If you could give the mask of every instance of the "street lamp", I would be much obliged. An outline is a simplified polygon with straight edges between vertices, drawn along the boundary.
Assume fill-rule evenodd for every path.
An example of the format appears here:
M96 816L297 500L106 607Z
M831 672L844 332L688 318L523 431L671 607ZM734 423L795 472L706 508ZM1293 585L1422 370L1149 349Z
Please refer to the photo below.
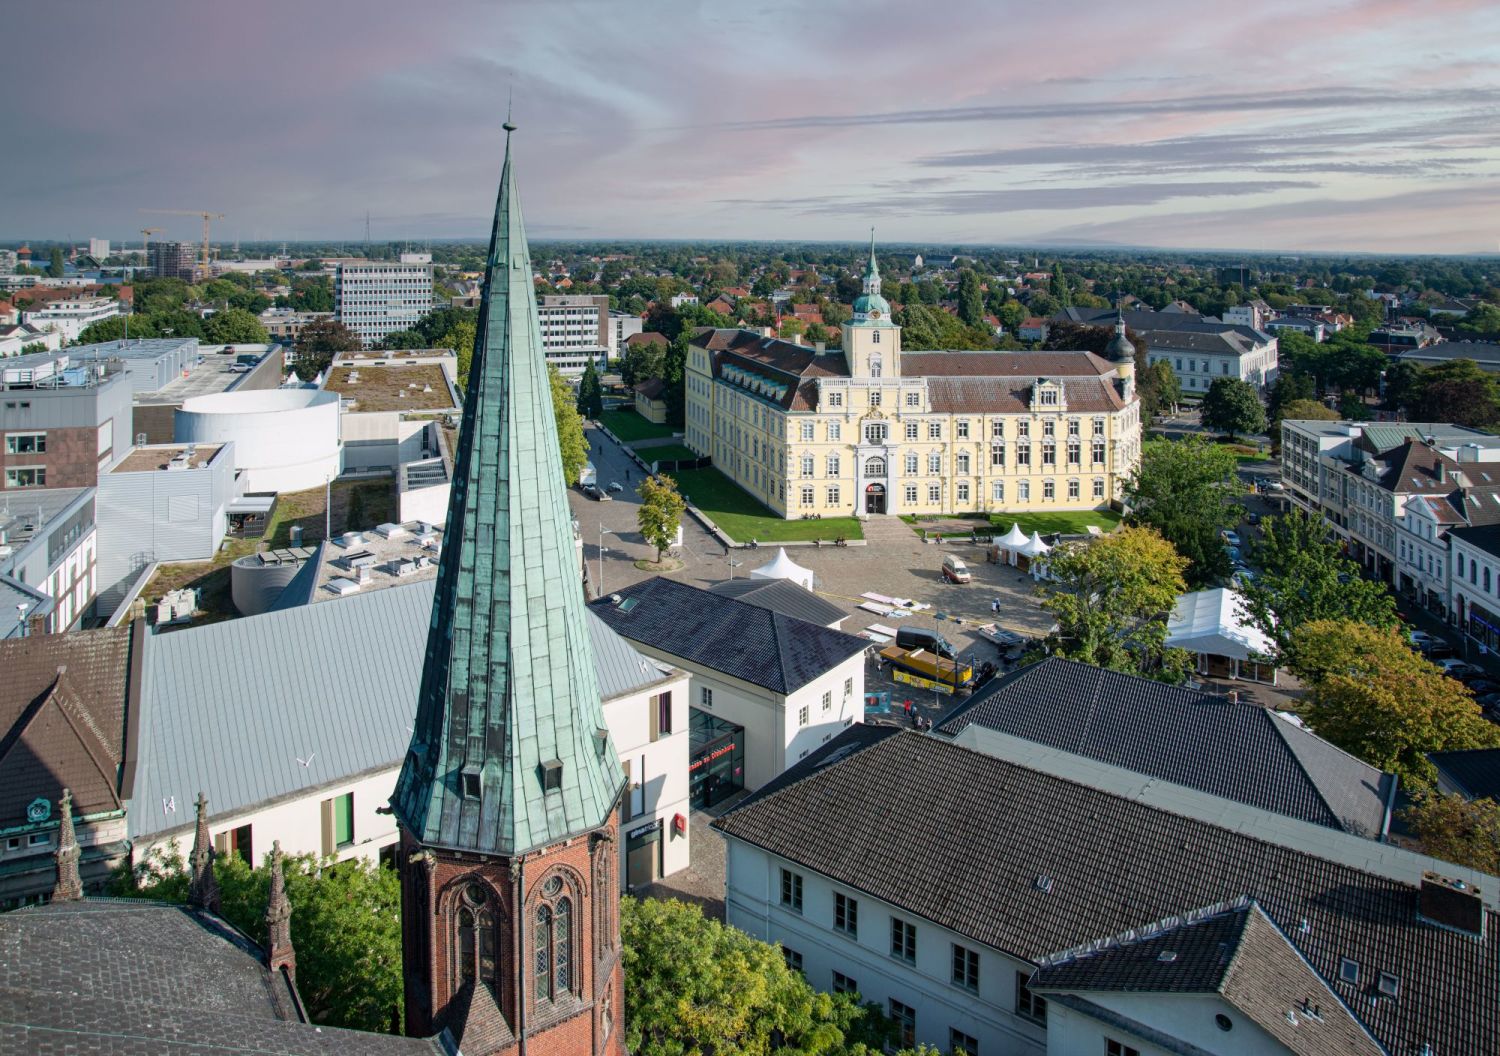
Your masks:
M736 561L730 556L731 552L726 550L726 557L728 558L729 574L729 580L732 581L735 568L742 566L743 562Z

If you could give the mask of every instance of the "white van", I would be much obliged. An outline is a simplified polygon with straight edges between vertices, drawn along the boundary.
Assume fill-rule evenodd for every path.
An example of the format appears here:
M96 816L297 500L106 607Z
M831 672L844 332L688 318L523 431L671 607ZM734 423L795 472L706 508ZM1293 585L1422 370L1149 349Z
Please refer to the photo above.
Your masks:
M972 575L964 562L955 555L946 555L942 567L943 578L950 583L959 584L966 584L972 581Z

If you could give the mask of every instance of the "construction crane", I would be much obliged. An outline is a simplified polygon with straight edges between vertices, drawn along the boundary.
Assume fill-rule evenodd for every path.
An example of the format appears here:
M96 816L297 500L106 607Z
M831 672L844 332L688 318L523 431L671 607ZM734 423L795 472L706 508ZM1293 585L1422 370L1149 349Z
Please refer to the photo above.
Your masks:
M142 212L164 214L201 217L203 224L203 240L200 264L206 273L210 264L210 226L212 220L225 218L224 214L220 214L206 211L171 209L143 209Z
M151 235L161 233L163 229L147 227L139 230L143 237L143 260L149 265L150 260L149 255L149 240Z

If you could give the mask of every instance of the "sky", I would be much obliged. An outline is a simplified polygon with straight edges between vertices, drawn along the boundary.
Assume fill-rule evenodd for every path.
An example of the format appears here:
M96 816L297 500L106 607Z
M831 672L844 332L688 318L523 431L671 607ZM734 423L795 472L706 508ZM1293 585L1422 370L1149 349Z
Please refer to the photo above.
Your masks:
M944 244L1093 244L1311 252L1492 253L1500 251L1500 10L1495 0L1262 0L1256 3L952 0L935 3L823 0L443 0L59 1L16 6L7 12L7 101L0 114L0 240L139 236L146 225L166 229L160 238L199 238L200 221L145 209L219 211L214 240L349 239L397 240L486 237L503 153L507 100L513 98L515 162L531 238L620 238L858 240Z

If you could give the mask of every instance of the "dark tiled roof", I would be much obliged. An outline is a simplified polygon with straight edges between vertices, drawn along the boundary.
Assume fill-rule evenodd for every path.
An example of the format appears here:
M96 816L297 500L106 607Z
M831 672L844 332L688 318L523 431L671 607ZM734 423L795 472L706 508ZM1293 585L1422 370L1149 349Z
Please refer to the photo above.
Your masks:
M1360 964L1359 983L1332 982L1331 987L1390 1051L1465 1053L1500 1030L1496 913L1489 910L1484 941L1418 922L1416 886L1068 781L905 730L818 769L805 761L713 823L721 831L1027 962L1200 907L1247 897L1255 899L1322 979L1336 981L1341 956ZM1399 998L1379 997L1374 984L1381 971L1400 977Z
M0 828L26 823L26 806L39 796L56 805L66 784L72 789L75 814L82 815L117 810L121 800L120 769L125 754L131 629L122 628L36 636L0 642L0 785Z
M1458 468L1457 463L1421 441L1408 440L1396 448L1382 454L1379 461L1385 467L1379 478L1380 487L1395 493L1442 494L1451 490L1454 486L1451 474ZM1437 469L1441 464L1448 476L1440 482Z
M666 389L666 383L660 378L651 378L636 385L634 391L648 400L653 400L660 396Z
M902 377L976 377L1013 379L1043 377L1098 377L1114 373L1114 366L1093 353L1084 351L1020 352L955 351L902 351Z
M707 589L715 595L732 598L800 620L826 627L847 618L847 614L836 606L796 583L779 579L745 579L724 581Z
M1500 524L1486 524L1472 527L1462 526L1451 529L1449 534L1464 541L1473 547L1493 556L1500 557Z
M443 1052L434 1042L316 1026L301 1021L297 1004L283 978L267 970L261 949L220 920L173 904L128 900L91 900L31 907L0 916L0 1051L94 1053L124 1056L206 1052L272 1054L363 1054Z
M1500 748L1479 749L1429 753L1428 758L1445 778L1471 800L1488 797L1500 802Z
M999 679L989 691L958 706L938 727L938 733L955 737L970 723L1280 814L1373 837L1384 832L1386 806L1395 779L1342 752L1266 708L1051 657Z
M1340 999L1297 952L1278 927L1253 901L1244 898L1228 906L1218 906L1048 958L1029 983L1034 991L1088 992L1216 993L1295 1053L1319 1054L1332 1052L1380 1056L1384 1052Z
M928 377L928 390L932 411L940 413L1023 413L1031 409L1033 378ZM1110 380L1099 378L1059 378L1068 413L1113 412L1126 406Z
M650 331L645 331L627 336L625 342L627 346L650 344L665 346L671 344L663 333Z
M592 603L592 610L622 637L781 694L788 694L870 647L867 640L658 576L616 593L634 604L615 604L609 597Z

